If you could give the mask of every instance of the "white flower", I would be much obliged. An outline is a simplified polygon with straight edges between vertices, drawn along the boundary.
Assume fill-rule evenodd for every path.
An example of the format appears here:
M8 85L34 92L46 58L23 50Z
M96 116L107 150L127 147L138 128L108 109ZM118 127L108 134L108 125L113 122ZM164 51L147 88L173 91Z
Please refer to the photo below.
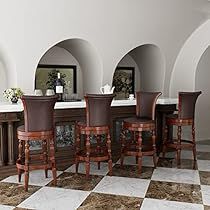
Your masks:
M19 88L9 88L5 90L4 89L3 96L3 97L9 100L11 100L13 97L17 97L19 99L23 94L22 90Z

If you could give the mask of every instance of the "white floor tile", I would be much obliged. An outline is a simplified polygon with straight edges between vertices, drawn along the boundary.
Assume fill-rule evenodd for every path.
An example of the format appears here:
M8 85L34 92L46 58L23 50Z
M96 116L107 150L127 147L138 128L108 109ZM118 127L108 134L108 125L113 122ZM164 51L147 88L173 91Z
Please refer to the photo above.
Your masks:
M11 206L3 205L0 204L0 210L12 210L16 207Z
M196 146L196 150L202 152L210 152L210 145L206 145L198 144Z
M72 210L77 209L90 193L91 192L76 190L64 189L60 188L48 187L43 187L35 193L30 197L21 203L18 207L34 209L43 210L68 210L66 209Z
M95 175L106 175L109 171L108 167L108 163L104 162L101 162L100 165L100 170L98 170L98 166L96 162L91 162L90 165L90 174ZM78 172L83 174L87 173L85 171L85 162L84 164L83 162L79 164L79 167ZM73 165L64 171L67 172L71 172L75 173L76 169L75 171L75 164ZM114 167L114 164L113 165Z
M153 158L152 156L144 156L142 159L142 166L153 167L154 167ZM124 165L137 165L136 162L136 161L135 157L131 156L126 156L124 159ZM120 158L117 162L117 164L120 164Z
M107 176L103 178L95 188L93 191L95 192L121 195L130 196L139 197L143 198L145 195L150 182L150 180L142 179L131 178L121 177L115 177Z
M52 172L50 169L48 172L48 178L45 178L45 174L44 170L33 170L35 171L30 171L29 174L29 185L44 186L48 184L49 182L53 180L52 176ZM10 176L0 182L18 183L19 183L18 180L18 176L16 175L12 175L14 176ZM21 180L21 184L24 184L24 174L22 174ZM57 176L58 176L62 173L64 172L58 171L57 172Z
M202 194L203 204L206 205L210 206L210 186L208 185L201 185L201 190Z
M200 184L200 180L198 171L196 170L181 169L171 168L170 168L159 167L154 170L151 180L161 181L174 182L179 183L196 184Z
M173 201L161 200L145 198L142 204L141 209L142 210L203 210L204 208L202 204L196 204L181 202Z
M210 171L210 160L197 160L198 170L203 171Z

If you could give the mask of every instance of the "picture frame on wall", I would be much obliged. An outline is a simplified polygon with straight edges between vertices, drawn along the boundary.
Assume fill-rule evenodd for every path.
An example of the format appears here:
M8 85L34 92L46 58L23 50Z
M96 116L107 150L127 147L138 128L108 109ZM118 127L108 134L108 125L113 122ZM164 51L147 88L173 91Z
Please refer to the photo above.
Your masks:
M114 74L113 78L113 82L112 86L115 86L114 92L116 95L115 99L127 99L129 96L129 94L134 94L135 86L135 68L133 67L117 67Z
M63 84L64 88L64 92L69 95L76 94L77 92L77 77L76 66L74 65L51 65L39 64L37 67L35 78L35 89L41 89L43 93L45 93L47 89L51 89L55 90L55 81L57 78L57 74L59 71L61 78L61 80Z

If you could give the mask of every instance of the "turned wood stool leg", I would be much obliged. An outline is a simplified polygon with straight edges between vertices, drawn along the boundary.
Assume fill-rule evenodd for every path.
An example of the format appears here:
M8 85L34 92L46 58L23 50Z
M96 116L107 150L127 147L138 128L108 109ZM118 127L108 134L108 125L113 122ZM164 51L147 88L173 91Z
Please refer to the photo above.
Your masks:
M76 173L78 173L79 163L78 156L80 149L81 144L80 133L79 127L76 122L76 135L75 150L75 165Z
M50 141L50 158L52 170L53 178L53 183L55 187L57 183L57 174L56 169L55 154L54 139L55 138L52 138L48 141Z
M196 166L197 157L196 154L196 149L195 134L195 128L194 123L193 121L192 128L192 136L193 150L193 154L194 162L193 167L195 170Z
M47 146L47 142L48 141L44 140L43 139L42 144L43 158L46 169L45 167L45 178L49 177L48 176L48 167L47 169L48 159Z
M19 140L18 151L18 158L17 163L21 164L22 160L22 155L23 151L22 140ZM18 175L18 182L21 182L21 178L22 170L18 168L17 167Z
M121 139L120 137L121 141L121 153L120 164L122 168L124 160L124 156L125 142L125 138L126 132L124 128L123 129L121 133Z
M28 191L29 174L29 143L27 139L25 142L25 191Z
M90 134L87 134L86 139L86 159L85 164L86 174L86 178L89 178L90 170Z
M153 151L153 158L154 166L156 169L157 164L156 151L156 141L155 130L153 130L152 133L152 137Z
M97 148L96 149L98 155L101 151L101 146L100 148L101 140L101 136L100 135L96 135L97 144ZM100 161L96 162L98 163L98 170L100 170Z
M111 146L111 142L110 133L108 130L107 139L107 144L108 150L108 154L109 160L108 158L109 171L109 175L113 176L112 175L112 161Z
M165 125L165 130L164 128L165 133L164 131L163 145L163 150L162 157L165 158L165 155L167 147L167 142L168 138L167 140L168 136L168 125Z
M177 145L177 166L179 166L181 162L181 126L178 126L177 135L177 142L178 140Z
M140 130L138 133L138 171L140 175L142 171L142 133Z
M133 142L136 146L136 151L138 151L138 145L137 141L138 139L138 132L134 131L134 142ZM138 164L138 154L135 158L136 160L136 164Z

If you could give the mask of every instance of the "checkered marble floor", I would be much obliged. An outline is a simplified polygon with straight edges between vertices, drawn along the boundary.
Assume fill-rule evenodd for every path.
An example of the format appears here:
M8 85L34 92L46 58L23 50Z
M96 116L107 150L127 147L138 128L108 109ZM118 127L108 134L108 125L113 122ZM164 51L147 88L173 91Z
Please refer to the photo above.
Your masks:
M24 192L23 183L17 183L17 176L10 176L0 181L0 210L22 210L26 209L47 210L90 210L94 209L101 210L127 210L125 209L133 210L137 209L148 210L172 210L176 209L181 210L210 210L210 141L206 141L198 142L197 147L197 169L193 170L192 152L183 150L181 166L177 169L173 152L168 153L166 159L158 158L158 167L154 169L151 157L143 157L143 171L141 175L138 174L134 158L130 157L126 158L124 167L120 168L119 161L113 163L113 176L108 176L108 167L107 163L101 163L101 169L98 170L96 164L91 164L91 175L89 180L85 178L84 164L80 163L79 174L75 174L75 166L73 165L64 171L57 171L58 181L56 188L52 184L52 174L49 172L49 178L44 179L44 171L34 171L30 172L30 178L29 183L30 185L28 193Z

